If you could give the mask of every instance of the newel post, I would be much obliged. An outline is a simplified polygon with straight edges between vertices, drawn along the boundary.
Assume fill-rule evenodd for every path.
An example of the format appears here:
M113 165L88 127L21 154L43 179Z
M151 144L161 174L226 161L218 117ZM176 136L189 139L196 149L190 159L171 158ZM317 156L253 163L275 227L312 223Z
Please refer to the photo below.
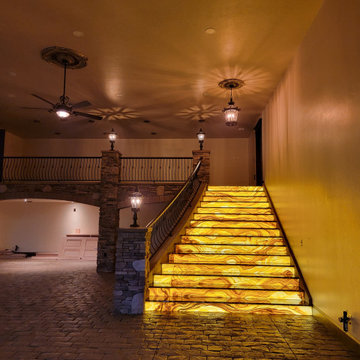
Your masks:
M193 150L193 168L194 170L199 160L201 159L201 166L198 173L198 176L201 181L209 183L210 177L210 151L208 150Z
M120 180L121 154L117 151L102 151L101 172L101 194L100 203L99 226L99 239L98 244L97 267L97 272L115 272L115 260L116 246L119 224L118 192Z
M146 255L146 240L147 228L120 228L118 235L116 262L115 280L114 301L115 312L125 314L139 314L143 312L144 302Z

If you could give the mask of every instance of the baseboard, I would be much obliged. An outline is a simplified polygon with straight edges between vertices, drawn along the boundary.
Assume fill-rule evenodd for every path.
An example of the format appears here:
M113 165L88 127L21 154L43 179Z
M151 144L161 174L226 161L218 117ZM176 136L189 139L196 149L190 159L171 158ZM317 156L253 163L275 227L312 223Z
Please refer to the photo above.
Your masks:
M349 334L344 332L338 324L334 323L333 319L332 319L326 314L316 306L313 305L313 316L314 316L323 323L329 328L331 328L336 335L341 336L344 340L353 350L359 352L360 355L360 345L359 341Z

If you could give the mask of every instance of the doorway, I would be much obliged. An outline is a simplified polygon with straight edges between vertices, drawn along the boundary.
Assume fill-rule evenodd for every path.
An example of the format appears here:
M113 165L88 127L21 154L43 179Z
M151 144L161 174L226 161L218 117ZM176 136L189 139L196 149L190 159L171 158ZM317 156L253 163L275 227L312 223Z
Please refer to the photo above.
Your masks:
M262 153L262 119L260 118L254 128L255 132L255 144L256 164L256 185L258 186L262 186L263 184L263 174Z

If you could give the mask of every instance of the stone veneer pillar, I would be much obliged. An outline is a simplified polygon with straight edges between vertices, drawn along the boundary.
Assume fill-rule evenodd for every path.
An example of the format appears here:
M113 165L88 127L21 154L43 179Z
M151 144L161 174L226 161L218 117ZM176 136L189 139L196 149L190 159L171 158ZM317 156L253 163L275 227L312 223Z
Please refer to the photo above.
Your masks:
M202 162L198 173L198 176L201 181L206 182L208 183L210 178L210 151L208 150L193 150L193 168L194 170L200 158Z
M101 174L101 186L99 224L98 257L97 255L97 272L114 272L115 268L115 257L117 236L119 225L118 193L120 178L121 154L117 151L102 151Z
M145 237L147 230L146 228L120 228L118 235L116 258L114 301L115 312L125 314L139 314L143 312L144 302L145 274Z

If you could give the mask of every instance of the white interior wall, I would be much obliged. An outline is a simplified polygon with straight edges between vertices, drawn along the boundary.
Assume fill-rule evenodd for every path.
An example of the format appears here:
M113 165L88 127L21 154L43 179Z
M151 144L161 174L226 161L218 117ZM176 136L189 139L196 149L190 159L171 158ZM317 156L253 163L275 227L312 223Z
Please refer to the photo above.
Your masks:
M17 244L21 251L31 251L51 253L61 253L66 234L90 234L94 235L98 234L98 223L99 211L97 207L83 204L64 201L34 199L26 203L22 200L8 200L0 201L0 249L13 249ZM138 222L140 226L144 227L163 210L168 203L160 203L156 204L143 204L138 215ZM120 209L120 219L119 226L127 228L133 221L133 214L130 208Z
M98 234L98 222L99 212L97 207L78 203L74 203L62 201L53 201L35 200L25 203L24 200L5 200L0 202L0 249L13 249L17 244L20 248L20 251L31 251L51 253L58 253L61 251L66 234Z

